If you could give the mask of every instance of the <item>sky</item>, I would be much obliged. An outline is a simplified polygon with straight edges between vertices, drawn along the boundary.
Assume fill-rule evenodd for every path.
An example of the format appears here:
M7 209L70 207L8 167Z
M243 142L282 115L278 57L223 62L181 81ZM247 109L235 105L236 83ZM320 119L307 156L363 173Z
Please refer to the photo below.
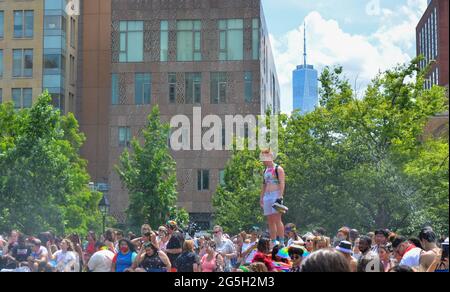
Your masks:
M427 0L276 0L262 0L266 20L271 40L281 91L281 110L289 114L292 110L292 72L296 66L303 63L303 22L307 27L307 43L308 64L314 65L320 72L325 66L342 65L347 77L358 94L362 94L367 86L377 73L400 64L408 62L416 55L415 34L415 29L427 6Z

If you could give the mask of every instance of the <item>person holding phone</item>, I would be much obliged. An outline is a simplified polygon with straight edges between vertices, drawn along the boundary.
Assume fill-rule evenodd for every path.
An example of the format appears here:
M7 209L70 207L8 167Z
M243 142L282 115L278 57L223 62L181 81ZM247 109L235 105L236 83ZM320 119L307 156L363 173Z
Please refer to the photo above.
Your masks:
M446 272L447 274L449 271L449 239L447 238L442 244L442 248L436 256L434 261L430 266L426 272L442 273Z

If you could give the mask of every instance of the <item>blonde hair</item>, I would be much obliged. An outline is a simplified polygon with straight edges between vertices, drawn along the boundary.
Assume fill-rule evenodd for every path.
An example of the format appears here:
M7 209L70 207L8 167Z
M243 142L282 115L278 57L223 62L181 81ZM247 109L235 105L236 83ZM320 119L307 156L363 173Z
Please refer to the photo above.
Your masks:
M183 251L184 251L187 252L185 251L193 252L194 250L195 245L193 240L186 240L183 245Z

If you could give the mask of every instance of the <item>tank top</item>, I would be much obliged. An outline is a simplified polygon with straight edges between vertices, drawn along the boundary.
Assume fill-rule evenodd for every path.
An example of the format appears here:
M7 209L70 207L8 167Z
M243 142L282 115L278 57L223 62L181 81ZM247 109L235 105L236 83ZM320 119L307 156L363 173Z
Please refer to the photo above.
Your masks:
M210 261L208 261L208 254L206 254L202 257L201 264L202 268L202 272L215 272L216 268L216 255L212 257L212 260Z
M277 168L280 166L276 165L274 167L268 168L265 170L264 175L264 180L265 184L272 184L279 185L280 183L279 179L277 175Z
M141 267L147 271L145 272L167 272L166 267L166 266L160 258L159 253L155 254L151 256L145 255L145 257L141 264Z

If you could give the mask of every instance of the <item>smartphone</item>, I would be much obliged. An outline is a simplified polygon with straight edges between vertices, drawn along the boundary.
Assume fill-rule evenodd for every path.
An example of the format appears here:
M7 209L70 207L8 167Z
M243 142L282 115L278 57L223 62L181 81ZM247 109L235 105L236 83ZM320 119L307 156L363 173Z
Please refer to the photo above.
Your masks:
M448 242L447 244L443 243L445 244L442 244L442 260L448 259L449 257L449 246Z

